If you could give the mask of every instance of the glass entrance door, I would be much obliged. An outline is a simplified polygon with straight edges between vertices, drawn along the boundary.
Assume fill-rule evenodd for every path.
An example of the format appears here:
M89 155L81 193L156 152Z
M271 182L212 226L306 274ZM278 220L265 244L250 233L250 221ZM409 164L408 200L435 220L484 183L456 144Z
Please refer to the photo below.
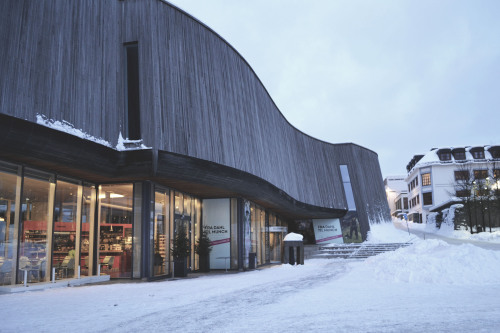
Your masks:
M271 232L269 233L270 239L270 262L273 263L281 263L281 248L283 237L283 233L281 232Z
M101 265L101 273L107 274L114 278L128 278L132 277L132 251L133 229L133 184L116 184L114 185L101 185L99 191L99 254L98 258Z
M159 276L169 273L168 259L170 243L168 239L169 235L169 195L167 191L155 190L155 211L153 225L154 230L153 259L153 276Z

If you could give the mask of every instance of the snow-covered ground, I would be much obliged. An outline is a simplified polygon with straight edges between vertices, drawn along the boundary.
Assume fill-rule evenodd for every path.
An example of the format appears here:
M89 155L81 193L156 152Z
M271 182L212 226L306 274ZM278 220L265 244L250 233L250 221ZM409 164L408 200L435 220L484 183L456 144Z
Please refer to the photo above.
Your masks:
M322 259L307 260L303 266L284 265L236 274L222 273L172 281L141 283L121 283L58 289L0 296L2 306L0 332L18 332L23 331L52 332L70 331L77 332L101 331L112 332L160 331L189 332L386 332L497 332L500 325L500 251L486 250L469 244L453 245L434 239L426 240L414 239L412 246L357 262ZM370 242L408 241L408 233L396 229L389 223L374 226L370 234Z

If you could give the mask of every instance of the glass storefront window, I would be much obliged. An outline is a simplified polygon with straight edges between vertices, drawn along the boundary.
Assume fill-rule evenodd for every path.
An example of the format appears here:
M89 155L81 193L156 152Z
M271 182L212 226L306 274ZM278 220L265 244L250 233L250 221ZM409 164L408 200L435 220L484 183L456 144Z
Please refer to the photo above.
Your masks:
M169 253L169 209L169 200L170 202L168 191L155 191L154 228L153 233L154 237L153 254L153 276L157 276L167 274L169 273L169 267L168 263Z
M15 242L15 222L16 218L15 214L16 208L16 197L18 193L18 184L17 167L7 167L3 168L0 164L0 285L10 285L12 282L15 269L15 258L14 253L16 250L14 246Z
M24 279L24 272L27 271L28 282L48 280L50 275L50 257L52 244L48 235L52 235L52 212L50 208L53 207L53 200L55 187L54 183L50 181L50 176L35 172L26 171L24 179L22 196L21 201L21 210L20 237L18 267L18 277L17 282L22 283Z
M78 203L78 195L79 185L57 180L56 193L54 205L54 220L53 243L52 266L56 268L56 278L65 278L74 277L75 271L76 248Z
M191 197L184 195L184 200L183 205L184 203L184 209L183 214L189 216L191 216L192 207L192 201L193 201Z
M273 213L269 213L269 239L270 261L272 263L280 263L281 259L283 235L284 234L281 228L272 228L275 227L280 227L281 223L280 219Z
M250 231L250 237L251 243L250 252L254 252L257 253L258 243L258 239L257 241L258 235L258 229L257 225L258 225L255 212L255 208L251 206L251 212L250 216L251 220Z
M232 269L238 269L238 251L239 247L238 236L238 215L239 199L235 198L231 198L230 201L230 258L231 256L230 267Z
M94 224L96 192L94 186L89 185L87 186L83 186L82 205L80 247L80 257L81 275L92 275L93 265L92 259L94 250L92 244L94 244Z
M256 208L257 223L260 224L260 234L259 239L260 249L258 257L258 263L260 264L264 264L267 262L266 253L268 246L266 239L267 231L266 233L265 211L259 208Z
M184 205L183 202L183 196L181 193L177 192L175 192L175 199L174 197L175 205L175 214L183 214Z
M251 230L250 234L251 238L251 252L256 253L257 265L262 265L266 263L266 231L267 231L265 223L265 211L260 207L252 203L251 206Z
M99 262L101 265L101 273L109 274L112 278L119 278L132 277L132 250L133 228L133 184L117 184L115 185L103 185L99 187Z
M194 224L193 233L193 240L191 245L192 257L192 266L194 270L199 270L199 256L194 252L194 248L199 239L201 231L201 203L199 199L193 199L192 202L193 209L192 210L192 220Z
M259 210L255 204L250 204L250 233L251 245L250 252L255 253L256 257L257 265L261 265L262 263L261 257L259 252L261 245L260 240L261 236L260 231L260 217L258 212Z
M191 224L192 220L191 213L191 205L192 199L187 195L177 192L175 192L174 203L175 207L174 226L174 235L171 237L175 238L175 235L182 230L186 232L187 237L190 241L191 249L193 249L194 243L194 234L192 237L192 228ZM187 265L189 269L194 269L193 263L194 259L194 252L192 251L187 261Z

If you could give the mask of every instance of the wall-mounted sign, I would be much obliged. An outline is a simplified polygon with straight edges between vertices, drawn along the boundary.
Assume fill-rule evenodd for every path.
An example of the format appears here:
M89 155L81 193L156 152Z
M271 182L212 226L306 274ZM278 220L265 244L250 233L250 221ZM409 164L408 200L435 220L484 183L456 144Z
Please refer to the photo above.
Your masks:
M207 199L203 201L203 228L207 233L212 245L212 250L210 253L210 269L226 269L226 261L229 266L230 248L230 199Z
M268 231L271 232L278 232L287 233L288 229L286 226L269 226Z
M343 243L342 232L339 219L313 219L313 224L316 241L316 244Z

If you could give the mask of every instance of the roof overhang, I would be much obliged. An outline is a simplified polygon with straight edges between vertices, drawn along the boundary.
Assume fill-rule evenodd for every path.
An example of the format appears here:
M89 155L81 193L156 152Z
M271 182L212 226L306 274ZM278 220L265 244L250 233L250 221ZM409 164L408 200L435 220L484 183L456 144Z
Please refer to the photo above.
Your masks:
M265 180L246 172L216 163L170 152L148 149L121 151L31 122L2 114L0 114L0 158L11 162L25 164L45 170L95 183L125 182L150 180L162 185L203 198L244 197L289 219L338 218L345 215L346 210L335 208L317 206L298 201L280 189Z

